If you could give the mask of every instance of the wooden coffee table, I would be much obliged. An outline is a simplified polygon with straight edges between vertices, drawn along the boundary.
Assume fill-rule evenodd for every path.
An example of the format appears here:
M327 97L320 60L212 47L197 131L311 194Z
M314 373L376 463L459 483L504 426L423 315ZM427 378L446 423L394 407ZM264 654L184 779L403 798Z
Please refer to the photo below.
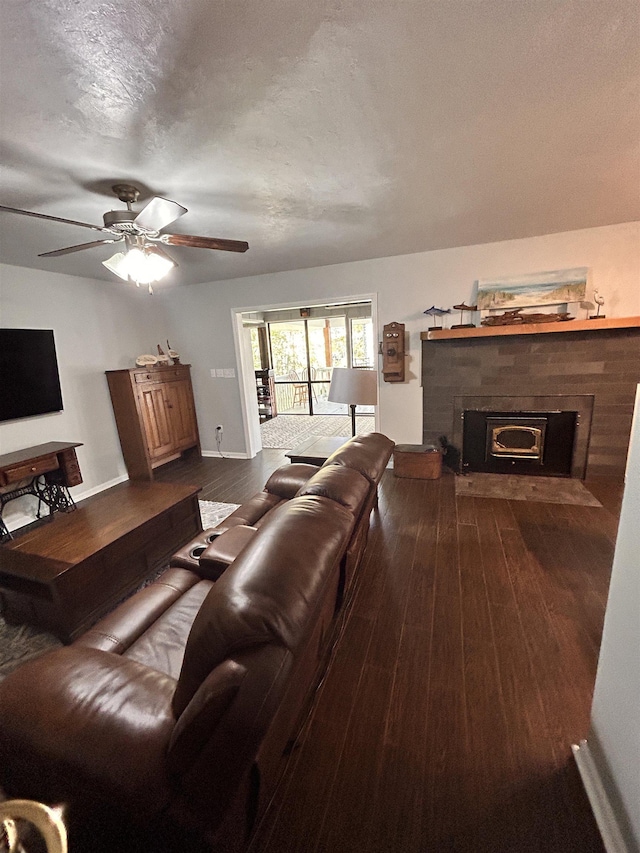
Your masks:
M346 442L348 438L339 436L329 437L324 437L312 436L285 454L293 464L301 462L318 465L322 465L331 454Z
M73 513L53 516L53 520L29 531L9 543L0 546L0 592L5 618L11 622L27 622L53 632L64 642L71 641L169 559L173 553L202 530L198 500L199 486L127 481L82 502Z

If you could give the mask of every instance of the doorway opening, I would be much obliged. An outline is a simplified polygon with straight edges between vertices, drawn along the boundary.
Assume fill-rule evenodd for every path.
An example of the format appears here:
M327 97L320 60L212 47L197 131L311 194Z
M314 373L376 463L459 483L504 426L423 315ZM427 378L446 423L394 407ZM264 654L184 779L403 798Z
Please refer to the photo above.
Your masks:
M258 404L258 414L263 447L288 447L312 435L351 435L349 408L346 404L330 402L328 396L333 369L337 367L375 368L375 341L371 299L332 305L268 310L243 316L243 325L249 329ZM358 432L374 431L374 406L361 406L357 410L356 427Z

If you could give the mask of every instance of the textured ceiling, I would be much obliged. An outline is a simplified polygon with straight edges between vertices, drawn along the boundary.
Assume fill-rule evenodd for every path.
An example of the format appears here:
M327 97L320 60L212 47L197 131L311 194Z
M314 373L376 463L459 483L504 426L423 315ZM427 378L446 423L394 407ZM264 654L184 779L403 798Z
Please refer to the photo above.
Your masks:
M190 208L170 231L247 240L251 248L244 256L201 249L170 248L180 266L171 276L176 283L197 282L514 238L640 219L639 6L636 0L219 0L4 0L1 24L0 203L101 225L103 211L120 206L108 187L124 178ZM85 229L4 213L0 215L1 259L7 263L117 281L99 262L114 253L110 246L57 258L39 259L36 254L97 238Z

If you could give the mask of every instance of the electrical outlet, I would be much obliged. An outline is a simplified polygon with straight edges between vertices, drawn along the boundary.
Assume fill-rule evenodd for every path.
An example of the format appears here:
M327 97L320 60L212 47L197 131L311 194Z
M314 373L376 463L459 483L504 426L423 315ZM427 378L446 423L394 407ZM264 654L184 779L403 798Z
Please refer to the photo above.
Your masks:
M223 430L223 425L220 424L216 426L216 432L220 437L223 433L224 429Z

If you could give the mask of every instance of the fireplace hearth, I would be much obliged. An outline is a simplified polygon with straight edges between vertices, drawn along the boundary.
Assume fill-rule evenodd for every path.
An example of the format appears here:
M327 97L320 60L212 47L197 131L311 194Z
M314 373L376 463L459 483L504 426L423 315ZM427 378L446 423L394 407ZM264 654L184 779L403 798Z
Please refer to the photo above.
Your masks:
M462 470L467 471L565 477L571 477L575 434L579 414L575 411L563 411L543 412L464 410L463 415L463 443Z

